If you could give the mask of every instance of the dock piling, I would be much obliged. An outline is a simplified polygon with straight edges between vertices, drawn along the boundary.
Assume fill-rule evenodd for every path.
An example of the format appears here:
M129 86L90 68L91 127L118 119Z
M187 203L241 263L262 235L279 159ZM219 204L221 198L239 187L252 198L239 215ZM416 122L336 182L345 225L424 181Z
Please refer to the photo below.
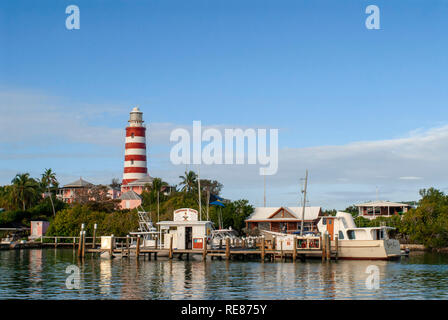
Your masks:
M205 236L203 239L203 253L202 260L205 261L206 261L207 251L207 239Z
M82 243L82 236L83 232L81 230L80 233L78 247L78 257L81 257Z
M339 240L337 234L335 237L335 260L339 260L338 259L339 243L338 242Z
M229 260L230 258L230 238L227 237L226 240L226 248L225 250L226 260Z
M265 259L265 238L266 237L262 236L261 243L261 259L263 263Z
M85 249L86 235L86 231L82 231L82 257L83 259L85 256Z
M169 259L172 259L173 257L173 235L170 235L170 240L169 255Z
M141 240L140 235L138 235L136 245L136 257L137 261L139 259L140 251L140 244Z
M326 257L326 233L324 233L320 238L321 247L322 253L322 261L325 261Z
M97 225L95 222L94 226L93 235L92 248L95 249L96 247L96 235Z
M295 235L293 238L293 252L292 256L293 262L296 262L297 248L297 238Z

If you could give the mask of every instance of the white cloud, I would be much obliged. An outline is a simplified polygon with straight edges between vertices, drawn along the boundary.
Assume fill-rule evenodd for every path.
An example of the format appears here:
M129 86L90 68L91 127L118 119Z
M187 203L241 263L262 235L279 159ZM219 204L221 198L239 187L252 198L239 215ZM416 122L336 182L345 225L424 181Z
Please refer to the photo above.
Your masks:
M448 174L448 125L426 130L419 128L399 138L375 141L360 141L339 145L327 145L304 148L284 148L279 151L279 169L276 175L267 177L268 205L290 205L299 203L300 178L309 170L309 198L311 204L342 209L355 202L375 199L377 186L382 199L396 201L417 199L419 188L445 186ZM76 168L71 168L64 173L62 165L57 172L68 178L75 177L75 172L107 181L111 178L121 176L124 132L130 106L90 105L82 103L76 104L57 97L50 97L37 92L0 91L0 159L10 162L21 159L23 164L30 163L35 159L48 157L72 159L93 157ZM255 205L261 205L263 197L263 177L258 175L259 165L218 165L208 166L202 165L201 177L216 179L224 184L224 196L231 198L249 198ZM191 124L148 123L149 169L152 175L161 177L174 184L178 183L178 178L185 170L185 165L173 166L169 160L169 149L175 143L170 143L169 137L172 130L181 127L191 130ZM117 157L116 173L114 174L115 163L103 171L94 166L95 158ZM7 168L2 164L0 177L5 176L5 182L12 180L11 174L16 168ZM112 128L106 123L109 117L124 118L119 126ZM92 147L96 152L74 150L71 146L75 144L84 144ZM202 128L213 127L222 130L233 125L206 125ZM38 146L44 150L55 145L60 147L44 152L36 151ZM105 124L97 124L96 119L103 119ZM190 165L189 169L198 169ZM354 132L353 140L357 140Z

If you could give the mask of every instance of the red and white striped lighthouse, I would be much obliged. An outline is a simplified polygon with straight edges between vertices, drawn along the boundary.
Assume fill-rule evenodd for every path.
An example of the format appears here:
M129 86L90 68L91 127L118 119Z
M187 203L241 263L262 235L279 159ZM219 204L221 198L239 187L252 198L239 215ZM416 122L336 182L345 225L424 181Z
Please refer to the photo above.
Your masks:
M122 184L126 185L131 182L148 176L147 170L146 143L146 128L142 117L143 113L135 106L130 113L129 125L126 128L125 153L124 171Z

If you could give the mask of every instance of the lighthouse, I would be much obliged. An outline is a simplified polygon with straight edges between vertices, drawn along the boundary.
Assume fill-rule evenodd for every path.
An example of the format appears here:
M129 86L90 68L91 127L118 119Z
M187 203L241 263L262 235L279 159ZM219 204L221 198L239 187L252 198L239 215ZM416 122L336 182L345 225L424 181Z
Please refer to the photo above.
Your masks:
M134 181L149 178L147 168L146 143L146 128L143 122L143 113L135 106L130 113L129 123L126 128L125 149L124 171L122 185L125 186Z

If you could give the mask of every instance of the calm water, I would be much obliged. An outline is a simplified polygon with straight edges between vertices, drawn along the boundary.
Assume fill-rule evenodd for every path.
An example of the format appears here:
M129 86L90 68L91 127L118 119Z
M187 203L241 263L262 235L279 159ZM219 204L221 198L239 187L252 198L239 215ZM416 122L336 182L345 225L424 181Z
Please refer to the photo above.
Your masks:
M110 260L88 256L82 264L78 262L74 251L70 249L47 249L43 250L0 251L0 299L194 299L448 299L448 255L414 254L397 262L369 261L341 261L323 264L318 260L295 264L278 262L274 263L210 261L206 263L199 261L158 260L158 261L117 259ZM65 273L67 266L74 264L80 268L81 282L81 289L67 289L65 283L69 274ZM380 272L380 288L376 290L367 289L365 283L367 276L366 267L373 264L378 265Z

